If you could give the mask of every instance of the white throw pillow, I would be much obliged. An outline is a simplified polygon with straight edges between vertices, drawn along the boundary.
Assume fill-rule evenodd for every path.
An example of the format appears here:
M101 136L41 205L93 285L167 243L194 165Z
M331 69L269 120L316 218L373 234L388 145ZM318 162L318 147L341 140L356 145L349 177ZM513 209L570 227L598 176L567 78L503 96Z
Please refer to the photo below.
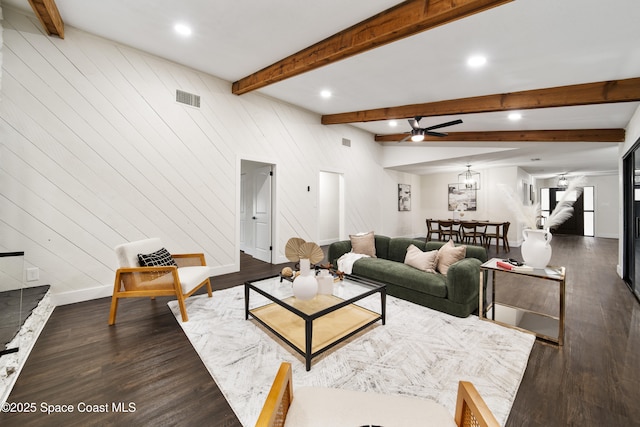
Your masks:
M437 269L441 274L446 275L448 270L450 266L456 262L465 258L466 256L466 246L462 245L456 247L453 241L454 240L450 240L438 250L438 256Z
M367 233L352 235L349 236L351 241L352 249L354 253L367 255L371 257L376 257L376 253L374 232L372 231Z
M438 250L433 250L428 252L424 252L414 245L412 244L407 248L407 252L405 258L404 263L419 270L427 272L434 273L437 265L438 254Z

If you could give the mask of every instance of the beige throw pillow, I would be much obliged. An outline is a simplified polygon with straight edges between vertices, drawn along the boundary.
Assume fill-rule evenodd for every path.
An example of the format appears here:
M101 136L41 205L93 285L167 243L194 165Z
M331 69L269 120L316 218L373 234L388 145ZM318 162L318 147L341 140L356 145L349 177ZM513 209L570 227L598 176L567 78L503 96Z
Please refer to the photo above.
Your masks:
M455 247L453 240L450 240L438 250L438 254L437 269L441 274L446 275L448 270L451 265L460 260L466 258L466 245Z
M404 263L410 266L425 272L435 273L435 269L437 265L437 261L438 251L434 250L428 252L424 252L414 245L412 244L407 248L407 252L405 258Z
M376 257L376 253L374 233L372 230L371 232L358 234L349 236L351 241L352 251L355 253L361 254L368 255L372 257Z

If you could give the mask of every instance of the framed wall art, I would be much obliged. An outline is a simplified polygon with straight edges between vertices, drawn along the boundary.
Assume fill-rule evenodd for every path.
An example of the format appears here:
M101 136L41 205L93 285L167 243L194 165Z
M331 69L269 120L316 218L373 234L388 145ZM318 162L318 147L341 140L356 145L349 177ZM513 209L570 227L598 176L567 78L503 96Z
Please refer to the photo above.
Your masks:
M411 185L407 184L398 184L398 211L411 211Z
M448 184L448 211L477 211L477 190L473 189L468 189L463 185L457 183L453 184Z

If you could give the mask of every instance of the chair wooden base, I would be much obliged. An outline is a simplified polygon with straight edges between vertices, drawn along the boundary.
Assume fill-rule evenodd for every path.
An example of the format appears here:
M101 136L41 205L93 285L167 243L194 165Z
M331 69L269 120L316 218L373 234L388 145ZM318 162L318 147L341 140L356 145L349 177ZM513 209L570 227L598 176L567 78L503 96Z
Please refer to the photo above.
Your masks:
M116 320L116 316L118 305L118 300L121 298L128 298L149 297L153 300L158 296L175 296L178 302L181 314L181 318L183 322L188 321L188 316L186 308L185 300L203 286L206 286L208 297L212 297L212 289L209 277L207 279L197 286L190 292L186 294L182 294L182 292L174 289L163 291L154 290L146 291L117 291L114 289L110 310L109 321L108 325L114 325ZM119 285L120 281L119 273L117 271L114 288Z

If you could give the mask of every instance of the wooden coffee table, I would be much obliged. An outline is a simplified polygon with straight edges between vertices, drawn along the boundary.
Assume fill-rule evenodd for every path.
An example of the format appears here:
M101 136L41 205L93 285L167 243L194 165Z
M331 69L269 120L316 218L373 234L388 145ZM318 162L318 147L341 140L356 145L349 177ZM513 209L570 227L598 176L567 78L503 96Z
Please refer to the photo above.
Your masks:
M343 281L334 283L334 291L332 295L317 295L313 299L304 301L293 296L291 281L281 281L280 275L263 279L245 283L245 319L251 317L257 321L305 358L307 372L311 367L311 359L379 321L385 325L386 293L386 285L346 275ZM380 295L380 308L379 312L364 308L356 303L377 293Z

